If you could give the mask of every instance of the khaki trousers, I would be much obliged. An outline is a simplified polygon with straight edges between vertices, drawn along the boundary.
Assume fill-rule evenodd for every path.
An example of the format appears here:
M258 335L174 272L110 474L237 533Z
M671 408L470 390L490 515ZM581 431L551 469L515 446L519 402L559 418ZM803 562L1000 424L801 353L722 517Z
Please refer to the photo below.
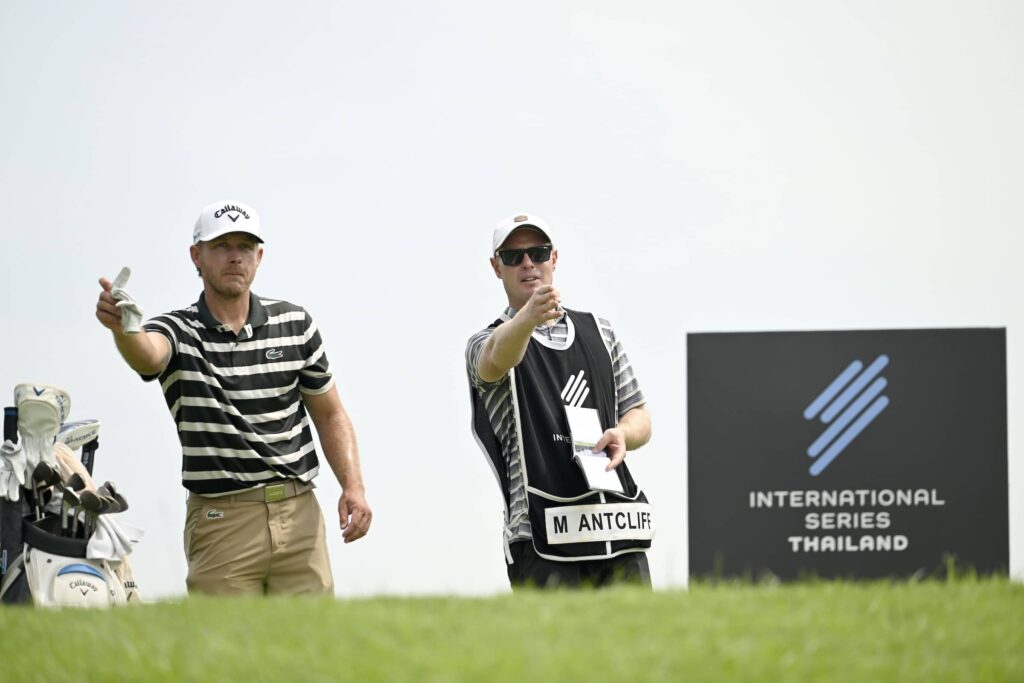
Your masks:
M187 588L190 593L228 595L300 594L333 596L334 585L326 545L324 518L312 489L294 496L271 502L238 499L246 496L205 497L193 494L189 495L184 533L184 547L188 565Z

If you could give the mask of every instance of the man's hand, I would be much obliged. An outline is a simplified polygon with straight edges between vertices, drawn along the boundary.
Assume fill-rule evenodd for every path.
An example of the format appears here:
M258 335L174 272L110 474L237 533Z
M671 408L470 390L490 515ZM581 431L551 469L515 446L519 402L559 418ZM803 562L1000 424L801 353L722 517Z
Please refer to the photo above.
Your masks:
M486 382L496 382L512 368L519 364L524 356L531 336L535 328L562 315L557 309L560 304L560 293L551 285L542 285L533 292L526 303L511 320L498 325L486 342L477 360L477 371L480 379Z
M124 288L129 280L131 273L130 268L124 266L111 284L104 278L99 279L103 290L100 296L101 303L105 295L109 296L113 301L120 319L120 327L122 332L126 334L138 334L141 330L142 321L144 316L142 309ZM116 328L107 325L109 319L100 318L100 307L98 303L97 308L97 316L103 324L116 332Z
M363 492L352 489L345 489L340 497L338 505L340 524L343 534L344 542L349 543L365 536L369 529L372 518L372 512L365 499Z
M101 289L96 307L96 316L102 325L116 333L123 332L122 325L122 312L113 296L111 292L113 285L111 281L105 278L101 277L99 281Z
M623 462L627 451L625 435L622 429L618 427L606 429L593 448L593 452L597 453L603 451L609 456L610 461L606 468L606 471L611 471Z
M113 332L114 342L122 356L131 368L144 375L156 375L163 371L171 357L171 343L164 335L157 333L148 333L141 329L142 310L121 289L127 280L129 269L123 268L115 283L103 277L99 278L101 289L96 306L96 316L102 325Z
M559 318L561 314L557 309L560 304L560 293L551 285L542 285L535 290L530 298L516 316L522 315L530 324L531 329L552 320Z

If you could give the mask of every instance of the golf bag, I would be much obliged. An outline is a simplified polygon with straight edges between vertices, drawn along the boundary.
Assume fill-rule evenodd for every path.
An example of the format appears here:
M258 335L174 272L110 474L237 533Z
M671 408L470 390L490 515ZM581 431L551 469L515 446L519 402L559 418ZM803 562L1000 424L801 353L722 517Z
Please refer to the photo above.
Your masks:
M47 453L37 467L46 470L47 460L54 464L49 470L53 480L41 483L35 474L26 476L21 486L0 496L0 603L63 607L68 606L103 607L138 600L132 569L126 557L115 559L88 559L90 533L69 534L68 511L63 491L77 499L69 483L77 479L93 491L97 490L91 479L92 467L98 444L98 420L86 420L73 423L61 423L59 431L52 439L54 454ZM8 445L17 444L19 432L17 407L5 408L4 439ZM72 451L81 447L81 459L71 459ZM70 517L77 528L81 510ZM86 488L77 490L84 496Z
M40 606L71 607L103 607L126 603L128 599L124 584L118 574L121 563L86 558L87 539L68 538L58 535L59 519L54 516L47 516L38 521L25 518L23 524L24 545L21 552L9 566L0 591L0 603L31 603Z

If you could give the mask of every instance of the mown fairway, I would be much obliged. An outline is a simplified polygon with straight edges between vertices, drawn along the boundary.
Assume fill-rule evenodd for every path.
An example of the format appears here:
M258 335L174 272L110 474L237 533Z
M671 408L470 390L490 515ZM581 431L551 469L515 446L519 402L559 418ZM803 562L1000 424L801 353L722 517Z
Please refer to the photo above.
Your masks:
M949 583L812 583L779 587L742 584L697 585L689 591L646 593L622 589L602 592L544 593L488 598L382 598L347 601L194 599L105 612L0 608L0 680L5 681L381 681L796 681L1024 681L1024 586L1000 581L966 580Z

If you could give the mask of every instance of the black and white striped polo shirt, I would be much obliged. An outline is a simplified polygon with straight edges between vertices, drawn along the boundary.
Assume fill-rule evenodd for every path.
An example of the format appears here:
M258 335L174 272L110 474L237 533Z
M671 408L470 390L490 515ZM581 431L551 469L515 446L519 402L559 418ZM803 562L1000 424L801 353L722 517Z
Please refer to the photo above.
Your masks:
M155 317L145 324L144 330L162 334L170 340L173 355L159 378L165 399L177 427L183 455L182 475L185 488L202 495L226 494L290 478L308 481L318 474L318 460L301 394L321 394L333 387L333 379L317 327L307 311L289 302L263 299L250 292L249 318L238 334L215 319L207 307L203 294L193 306ZM147 382L158 376L143 376Z

